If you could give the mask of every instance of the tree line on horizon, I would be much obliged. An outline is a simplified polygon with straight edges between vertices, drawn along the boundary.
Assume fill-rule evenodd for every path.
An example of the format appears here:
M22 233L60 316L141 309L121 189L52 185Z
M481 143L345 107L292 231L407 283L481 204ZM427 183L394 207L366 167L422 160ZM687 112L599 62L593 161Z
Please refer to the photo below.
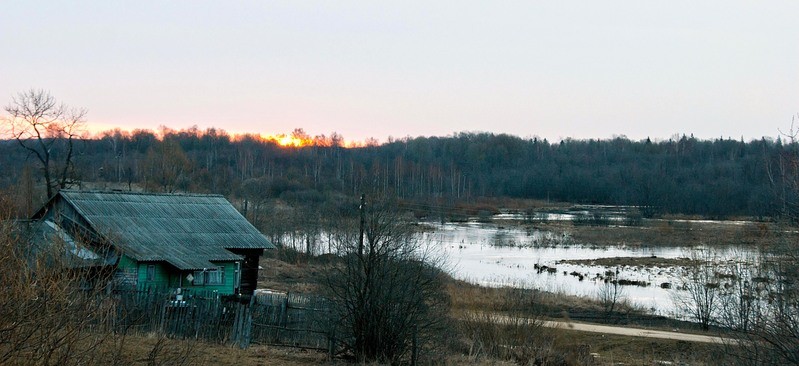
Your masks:
M780 138L748 141L726 139L702 140L683 135L678 139L654 142L649 139L634 141L622 137L606 140L565 140L554 143L542 139L490 133L459 133L444 137L411 137L355 148L343 148L339 134L332 134L336 139L319 137L319 143L300 147L286 147L254 135L239 135L235 137L213 128L202 131L195 128L180 130L164 128L159 135L150 130L108 131L96 137L75 141L70 182L106 183L158 192L194 192L215 193L247 200L283 199L289 201L322 202L333 194L355 197L364 191L395 195L401 199L439 204L453 204L483 197L526 198L577 203L639 206L646 216L674 213L703 215L718 218L737 216L772 217L784 210L785 202L794 202L791 176L795 163L796 142L783 143ZM0 187L24 192L27 185L27 205L43 202L45 194L30 187L42 186L42 170L30 153L13 140L0 140L0 164L5 174L0 175ZM63 158L53 143L53 161Z

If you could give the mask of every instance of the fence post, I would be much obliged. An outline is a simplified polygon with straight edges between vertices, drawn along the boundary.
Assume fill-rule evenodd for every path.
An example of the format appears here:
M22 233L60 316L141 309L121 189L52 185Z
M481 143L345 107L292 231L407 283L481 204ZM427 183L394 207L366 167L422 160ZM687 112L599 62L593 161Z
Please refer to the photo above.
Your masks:
M232 344L239 344L240 340L240 335L241 329L240 325L241 319L240 304L236 304L235 309L233 326L230 337L232 341Z
M333 359L335 355L335 347L336 341L335 334L335 330L333 330L329 333L328 338L328 360L333 360Z
M240 346L241 349L245 349L249 346L251 338L251 334L253 319L252 313L254 305L255 300L255 296L252 296L248 305L244 305L244 321Z
M288 300L290 295L291 294L287 293L281 305L281 313L280 324L284 327L288 326L287 325L287 316Z
M194 339L199 339L201 331L202 326L201 319L208 321L202 318L206 318L208 314L209 303L208 301L198 304L194 308L194 317L193 321L194 329ZM181 307L184 303L177 302Z
M411 364L412 366L416 366L417 365L418 357L418 338L417 336L418 330L416 326L414 326L413 330L412 347Z
M156 328L156 332L160 335L161 334L168 334L169 330L169 324L168 313L165 304L160 304L157 300L157 296L153 293L149 287L148 287L146 291L147 297L147 305L153 309L160 312L159 316L160 322L154 327L153 327L153 323L157 321L155 316L150 322L152 328Z

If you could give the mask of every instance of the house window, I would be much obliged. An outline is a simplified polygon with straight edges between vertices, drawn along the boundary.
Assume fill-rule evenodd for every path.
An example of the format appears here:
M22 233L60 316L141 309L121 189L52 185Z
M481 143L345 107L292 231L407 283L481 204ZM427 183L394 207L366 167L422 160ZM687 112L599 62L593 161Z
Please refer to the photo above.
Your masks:
M204 285L205 283L205 272L203 271L195 271L193 275L193 277L192 284L196 286L197 285Z
M193 278L192 285L220 285L224 284L224 267L220 266L215 268L203 270L204 271L194 271Z
M147 265L146 274L146 281L155 281L156 272L155 267L155 265Z
M206 271L207 277L207 285L219 285L224 284L224 267L219 267L207 272Z

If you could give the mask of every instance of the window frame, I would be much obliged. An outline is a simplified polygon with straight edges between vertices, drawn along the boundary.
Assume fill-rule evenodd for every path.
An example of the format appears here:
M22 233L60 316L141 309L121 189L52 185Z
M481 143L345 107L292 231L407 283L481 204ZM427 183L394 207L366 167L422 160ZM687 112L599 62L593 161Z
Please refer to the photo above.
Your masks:
M224 266L219 266L205 272L206 277L204 282L208 285L224 285L225 279Z
M197 286L219 286L225 284L225 277L224 266L219 266L211 268L193 272L193 276L192 285Z
M156 278L156 271L155 264L147 264L146 269L145 277L145 281L152 282L154 282Z

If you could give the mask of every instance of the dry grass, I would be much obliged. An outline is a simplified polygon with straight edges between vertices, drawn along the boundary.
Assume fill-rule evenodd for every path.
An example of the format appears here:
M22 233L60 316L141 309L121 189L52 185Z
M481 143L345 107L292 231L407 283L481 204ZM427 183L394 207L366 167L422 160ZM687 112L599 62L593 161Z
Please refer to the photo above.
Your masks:
M560 329L554 342L557 347L574 347L578 345L588 345L597 365L651 365L655 364L722 365L730 364L731 360L725 355L724 346L705 343L696 343L672 340L630 337L615 335L579 332L566 329Z
M534 315L559 316L565 312L571 311L590 312L601 312L602 308L598 302L582 297L509 287L495 288L479 286L462 281L451 279L447 285L447 290L451 298L452 310L454 314L473 311L492 311L504 313L511 312L522 312Z
M545 365L652 365L659 361L696 365L717 365L726 363L721 346L666 340L648 339L572 331L565 329L548 329L520 324L497 324L475 318L458 323L461 343L450 350L451 354L438 360L440 365L457 365L498 366L536 364ZM290 348L254 345L247 349L193 340L167 339L153 335L142 337L128 337L120 343L121 349L107 348L108 353L116 353L114 365L207 365L256 366L285 365L289 366L347 364L341 360L328 361L326 353ZM19 365L32 364L21 360L7 363ZM100 362L95 364L112 364Z
M731 360L725 356L723 345L695 343L672 340L633 337L582 332L565 329L548 329L533 325L493 321L482 313L487 311L509 315L511 319L541 319L543 314L558 315L558 308L565 314L579 312L591 312L599 314L604 310L596 302L574 297L507 288L487 288L452 280L447 288L452 298L453 316L460 318L459 333L463 339L460 348L454 349L454 353L470 364L492 364L489 362L511 362L515 364L570 365L645 365L660 364L727 365Z
M259 271L259 276L258 280L259 288L264 288L286 292L313 293L318 293L320 288L319 284L322 279L324 272L324 266L316 262L311 262L302 260L291 263L278 259L266 257L262 257L259 264L263 269Z
M640 247L663 246L693 246L702 245L723 246L727 245L746 246L766 246L778 244L780 240L785 240L785 234L791 237L787 239L796 239L799 234L783 232L778 225L771 223L752 223L732 224L708 222L692 222L661 220L645 220L642 226L587 226L573 225L569 222L552 222L536 224L536 228L557 232L569 231L576 243L600 246L627 246Z
M247 366L264 365L311 365L328 364L327 354L323 352L311 351L301 349L254 345L246 349L241 349L237 347L195 340L170 339L160 335L152 334L148 336L129 336L125 337L105 334L109 339L101 347L96 349L91 359L84 359L81 365L213 365ZM48 363L32 362L31 359L21 357L8 360L3 364L14 365L39 365ZM55 365L61 363L49 363Z
M168 339L154 335L149 337L129 337L122 348L120 364L129 365L173 365L177 364L190 365L229 365L244 366L267 365L315 365L328 363L326 353L297 349L254 345L246 349L241 349L236 347L193 340L182 340ZM154 357L153 350L160 349Z

